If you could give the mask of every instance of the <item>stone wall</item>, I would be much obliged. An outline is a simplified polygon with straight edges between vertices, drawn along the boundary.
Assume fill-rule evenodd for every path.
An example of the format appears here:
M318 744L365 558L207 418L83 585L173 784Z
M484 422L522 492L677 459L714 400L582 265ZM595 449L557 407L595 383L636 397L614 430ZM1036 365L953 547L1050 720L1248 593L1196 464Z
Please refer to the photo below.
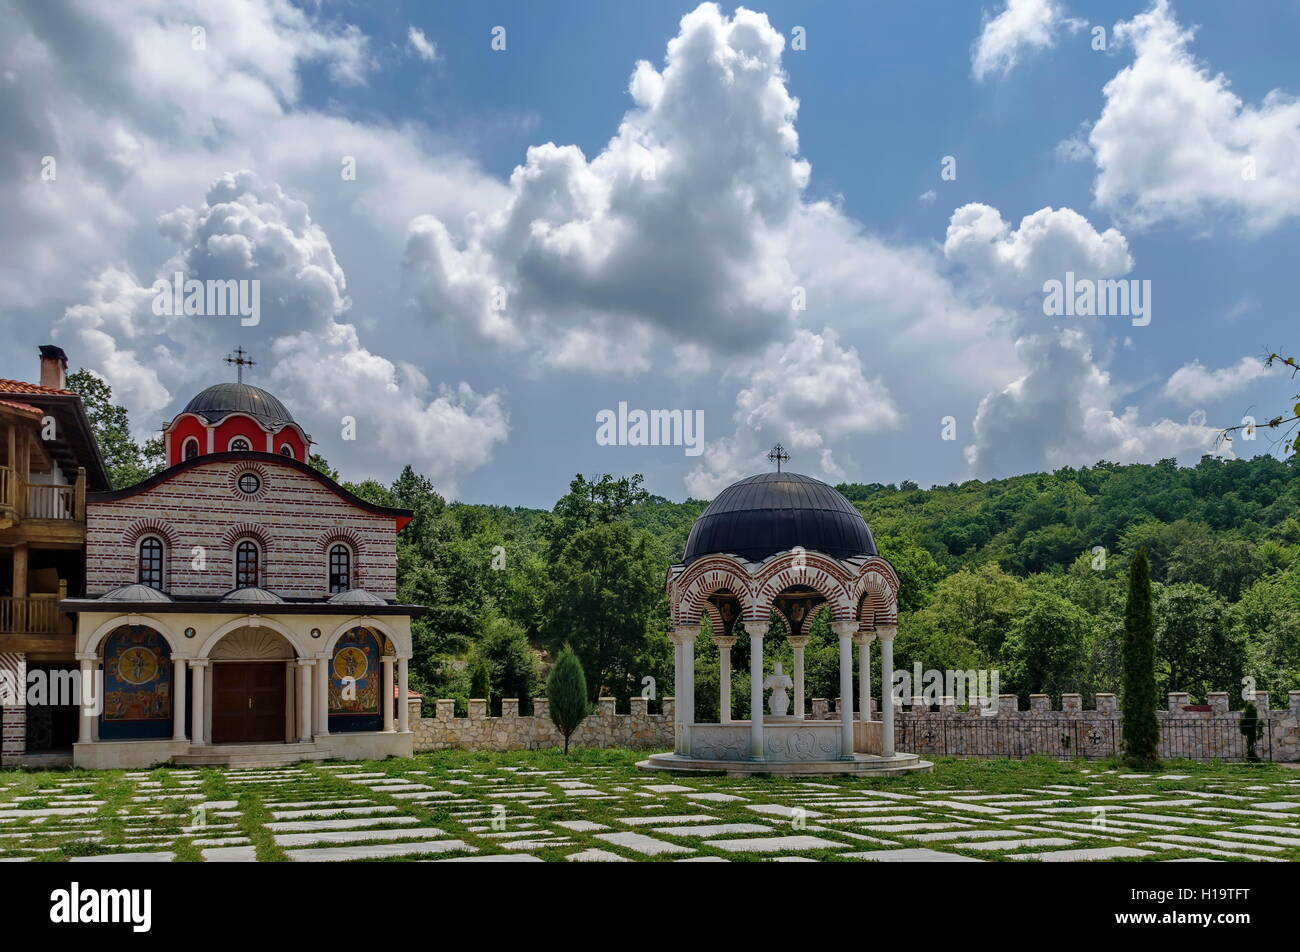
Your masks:
M472 750L516 750L563 746L563 738L550 719L547 698L533 698L533 716L519 715L517 699L503 699L501 717L488 716L486 700L470 700L468 717L456 717L454 700L436 700L434 717L418 717L418 702L411 702L411 727L416 733L415 750L434 750L452 748ZM571 738L571 745L587 747L615 747L673 749L673 702L671 698L663 699L664 714L649 714L647 699L631 698L631 714L615 714L615 698L600 698L595 713L586 718Z
M1059 709L1052 709L1048 695L1030 695L1028 710L1019 710L1016 695L1000 696L996 715L983 715L978 704L960 711L952 699L944 699L937 711L919 702L903 706L895 713L898 748L909 752L997 757L1039 754L1058 757L1107 756L1122 749L1122 714L1114 694L1097 694L1095 709L1084 710L1081 695L1066 694ZM470 700L468 717L456 717L454 700L435 701L435 717L420 717L418 700L410 702L416 749L516 750L560 746L564 740L549 718L546 698L536 698L533 716L520 716L517 700L504 699L501 717L489 717L485 700ZM1197 759L1242 759L1245 743L1239 729L1241 712L1229 711L1228 693L1210 694L1208 706L1189 705L1187 694L1169 694L1167 710L1156 713L1161 727L1161 756ZM629 714L615 714L615 699L603 698L571 739L576 746L672 749L674 698L663 699L664 714L647 714L647 700L633 697ZM1300 762L1300 691L1291 692L1287 709L1270 710L1267 692L1257 692L1255 704L1267 724L1267 738L1259 741L1259 755L1280 762ZM812 719L836 719L835 707L828 699L812 699Z

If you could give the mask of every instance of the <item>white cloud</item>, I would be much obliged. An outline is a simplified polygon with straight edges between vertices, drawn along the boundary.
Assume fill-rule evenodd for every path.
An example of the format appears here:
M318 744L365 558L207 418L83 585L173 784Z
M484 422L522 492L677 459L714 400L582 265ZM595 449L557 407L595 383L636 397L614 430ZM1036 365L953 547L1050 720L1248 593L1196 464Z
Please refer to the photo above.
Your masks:
M1162 391L1164 395L1185 404L1192 404L1213 401L1240 391L1268 372L1261 358L1248 356L1242 358L1235 364L1219 370L1209 370L1197 359L1175 371L1164 385Z
M438 57L437 46L435 42L429 40L421 29L413 25L408 28L408 45L419 58L427 62L434 62Z
M985 18L982 32L972 48L972 70L976 80L983 80L991 74L1007 74L1030 52L1050 48L1055 45L1057 31L1064 26L1072 30L1080 28L1083 22L1065 17L1062 5L1052 0L1008 0L1006 7L995 16Z
M1091 465L1100 460L1124 463L1213 452L1218 430L1198 422L1180 423L1164 418L1143 425L1137 407L1128 407L1119 415L1112 409L1118 398L1108 373L1096 365L1085 335L1077 329L1060 329L1053 333L1025 336L1016 343L1025 364L1031 368L1026 375L981 402L975 421L976 443L966 449L977 476L989 477L1071 466Z
M344 316L351 306L344 272L323 229L312 220L306 204L247 170L226 174L211 185L200 208L180 208L162 218L163 231L181 247L157 272L168 281L176 270L199 280L255 279L261 283L262 332L269 334L271 386L309 431L315 430L327 452L356 453L353 463L373 474L376 460L417 465L444 493L454 493L462 477L487 462L509 431L502 395L477 393L465 382L432 390L424 375L409 364L398 365L366 348ZM194 385L195 377L211 379L207 369L238 328L238 317L154 316L152 290L124 272L109 271L91 285L91 302L68 309L55 334L75 338L74 359L107 379L132 408L152 414L166 407L171 393ZM356 419L356 449L332 436L344 415ZM157 428L156 418L136 416L142 431Z
M833 481L845 479L846 472L832 451L831 442L848 435L897 429L903 418L883 381L866 377L857 351L842 347L834 330L827 328L819 334L800 329L786 345L775 345L745 374L750 383L736 395L735 434L709 443L703 463L686 476L687 489L694 498L711 498L725 486L762 468L764 457L772 443L782 442L793 455L792 469Z
M1257 105L1246 104L1231 90L1224 74L1213 74L1189 52L1194 31L1180 26L1167 0L1157 0L1148 11L1115 26L1115 39L1132 47L1136 58L1104 86L1105 104L1089 135L1098 173L1093 187L1097 203L1135 228L1166 221L1204 226L1212 214L1222 213L1249 232L1263 232L1300 217L1300 102L1295 95L1275 88Z

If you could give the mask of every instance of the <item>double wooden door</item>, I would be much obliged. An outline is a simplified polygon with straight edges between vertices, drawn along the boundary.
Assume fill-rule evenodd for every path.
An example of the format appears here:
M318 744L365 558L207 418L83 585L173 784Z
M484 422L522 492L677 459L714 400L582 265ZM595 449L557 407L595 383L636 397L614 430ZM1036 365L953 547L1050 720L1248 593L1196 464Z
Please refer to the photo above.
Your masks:
M212 743L284 742L286 737L286 667L284 662L225 662L213 664Z

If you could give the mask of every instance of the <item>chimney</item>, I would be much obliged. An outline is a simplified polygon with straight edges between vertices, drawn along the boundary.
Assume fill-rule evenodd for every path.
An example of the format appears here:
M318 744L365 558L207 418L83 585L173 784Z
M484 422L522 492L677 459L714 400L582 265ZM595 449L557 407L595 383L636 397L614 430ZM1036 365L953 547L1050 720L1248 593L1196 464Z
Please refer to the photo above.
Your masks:
M66 353L59 347L52 345L43 345L39 348L41 356L39 385L43 387L61 390L65 388L66 382L67 358Z

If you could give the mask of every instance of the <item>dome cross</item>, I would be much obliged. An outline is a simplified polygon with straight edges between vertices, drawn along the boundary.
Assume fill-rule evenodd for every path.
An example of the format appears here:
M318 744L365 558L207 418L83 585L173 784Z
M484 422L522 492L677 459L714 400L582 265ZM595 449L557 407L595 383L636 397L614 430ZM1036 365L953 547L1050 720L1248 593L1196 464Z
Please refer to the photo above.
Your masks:
M777 467L777 473L781 472L782 463L790 459L789 454L785 452L782 444L778 442L766 457L776 463Z
M242 373L245 366L251 367L255 363L243 348L239 345L233 355L224 358L224 362L233 365L237 367L237 382L242 384Z

